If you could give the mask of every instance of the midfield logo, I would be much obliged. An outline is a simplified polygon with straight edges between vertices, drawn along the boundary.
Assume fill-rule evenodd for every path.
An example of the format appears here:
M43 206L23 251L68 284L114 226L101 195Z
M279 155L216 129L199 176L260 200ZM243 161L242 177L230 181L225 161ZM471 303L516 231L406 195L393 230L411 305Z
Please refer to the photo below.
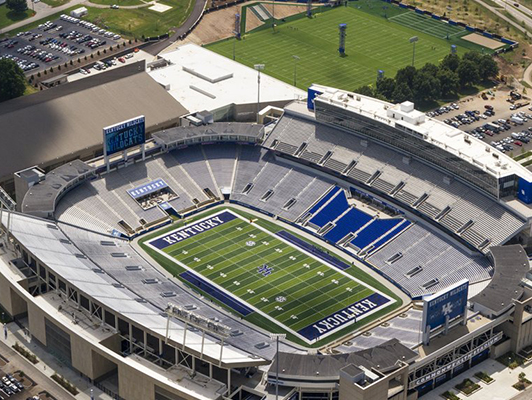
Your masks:
M256 269L258 270L257 271L265 277L269 275L273 272L274 269L266 264L264 264Z

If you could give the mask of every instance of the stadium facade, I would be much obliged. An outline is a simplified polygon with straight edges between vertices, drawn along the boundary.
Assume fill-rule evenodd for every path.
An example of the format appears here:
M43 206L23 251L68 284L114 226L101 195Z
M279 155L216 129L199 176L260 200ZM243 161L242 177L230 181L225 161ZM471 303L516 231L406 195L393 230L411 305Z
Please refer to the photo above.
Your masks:
M509 158L461 132L418 113L410 103L396 105L334 89L315 86L309 90L309 103L295 102L285 108L283 116L274 124L217 123L200 127L177 127L154 133L145 155L133 151L127 159L112 160L110 172L102 160L74 161L43 175L29 169L16 179L36 179L17 200L22 213L3 209L0 219L3 240L0 267L0 303L47 350L107 392L124 399L171 399L274 398L277 383L281 399L415 399L484 360L511 351L522 354L532 342L532 287L529 280L529 260L523 245L528 245L532 202L532 174ZM135 242L146 233L172 222L171 215L186 216L228 203L274 219L286 229L315 237L350 261L373 271L405 300L401 309L317 351L283 340L278 353L268 331L246 322L229 303L223 309L160 268ZM444 322L431 326L420 309L429 303L422 298L433 293ZM454 299L468 294L459 288L469 288L467 309L453 314ZM330 316L329 325L341 321L340 316Z

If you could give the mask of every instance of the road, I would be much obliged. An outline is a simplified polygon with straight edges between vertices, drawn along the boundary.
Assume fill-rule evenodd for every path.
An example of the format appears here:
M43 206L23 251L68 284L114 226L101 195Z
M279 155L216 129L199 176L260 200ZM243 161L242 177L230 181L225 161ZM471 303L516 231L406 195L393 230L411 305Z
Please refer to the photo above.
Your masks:
M528 31L523 27L515 22L505 15L501 13L499 8L493 7L481 0L475 0L475 3L476 2L496 15L513 26L520 31L523 32ZM503 6L501 7L504 7L504 3ZM493 0L496 1L498 0Z
M148 2L144 2L144 4L128 6L120 6L120 9L136 9L140 8L149 7L157 3L156 2L155 0L152 1ZM93 3L89 1L85 1L82 3L84 6L88 6L96 8L106 9L110 7L109 5L99 4Z
M177 30L172 36L167 39L154 43L142 49L152 55L156 55L158 54L167 47L178 40L180 36L184 35L196 22L202 15L206 5L207 0L196 0L194 5L194 9L187 19Z
M515 7L516 1L506 0L492 0L501 6L507 12L519 21L525 23L525 27L529 32L532 27L532 11L525 6L519 3L519 7Z

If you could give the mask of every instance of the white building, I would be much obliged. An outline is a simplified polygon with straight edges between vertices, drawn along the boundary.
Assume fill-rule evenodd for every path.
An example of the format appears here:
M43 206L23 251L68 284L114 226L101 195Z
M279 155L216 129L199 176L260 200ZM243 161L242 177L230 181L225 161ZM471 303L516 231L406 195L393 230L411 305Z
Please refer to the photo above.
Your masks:
M194 44L186 44L179 47L174 51L161 56L168 62L167 66L152 69L149 75L167 89L169 93L185 107L192 112L206 110L213 112L216 120L224 120L228 117L238 120L254 120L257 111L258 91L258 71L199 46ZM295 99L306 99L306 92L265 74L261 73L260 84L260 104L261 108L266 105L282 106ZM269 69L266 64L265 70Z

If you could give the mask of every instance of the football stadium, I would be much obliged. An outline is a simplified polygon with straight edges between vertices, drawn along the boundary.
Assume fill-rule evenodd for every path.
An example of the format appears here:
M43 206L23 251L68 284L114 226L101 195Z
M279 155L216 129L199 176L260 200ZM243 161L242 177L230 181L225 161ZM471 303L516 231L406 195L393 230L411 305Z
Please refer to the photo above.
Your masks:
M272 2L228 4L196 1L192 18L176 32L117 47L105 63L90 59L70 83L68 73L48 75L40 92L1 103L0 116L4 146L0 146L0 315L5 323L1 351L8 345L30 361L40 355L41 373L63 386L57 400L73 398L72 381L78 382L80 400L414 400L438 396L456 400L483 388L481 395L497 391L476 379L470 392L451 390L446 384L482 371L477 368L497 359L501 367L532 358L532 277L530 266L532 239L532 171L481 139L416 109L411 101L395 104L351 91L410 65L438 64L446 55L474 50L491 55L517 48L518 42L395 1L366 0L286 3L286 17L275 17ZM208 31L214 43L182 42L207 13L236 8L241 12ZM39 35L29 31L16 36L23 42ZM0 353L0 374L7 362ZM160 13L168 6L153 3ZM91 74L87 64L99 65ZM78 32L79 43L89 39ZM524 144L520 158L528 158Z
M296 99L281 109L268 107L259 114L261 123L227 122L171 127L154 132L147 141L143 115L103 128L104 154L88 161L74 160L44 172L35 166L15 173L16 203L2 191L1 226L0 301L5 310L30 331L34 340L102 391L120 399L416 399L485 360L511 352L521 355L532 341L530 310L532 304L527 247L529 242L532 196L532 172L484 143L417 111L412 103L394 104L329 87L312 85L306 101Z

